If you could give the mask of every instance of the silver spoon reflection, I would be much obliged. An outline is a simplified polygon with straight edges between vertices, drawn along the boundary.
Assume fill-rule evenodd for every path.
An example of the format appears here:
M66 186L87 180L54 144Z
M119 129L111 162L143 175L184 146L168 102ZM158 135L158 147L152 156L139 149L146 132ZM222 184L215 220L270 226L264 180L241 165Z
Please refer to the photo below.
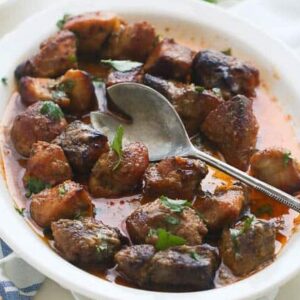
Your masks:
M158 161L171 156L186 156L198 158L210 165L234 177L244 183L262 192L268 196L284 204L300 213L300 202L294 197L237 169L226 163L215 158L204 152L199 150L192 145L182 122L176 111L166 98L156 91L151 88L141 84L133 83L120 83L108 88L107 92L110 98L117 107L132 118L132 122L121 122L125 132L125 142L134 142L138 141L142 142L148 147L150 160L153 161ZM106 112L91 112L91 122L94 127L102 130L108 137L111 142L117 128L120 124L120 118L115 118L110 114Z

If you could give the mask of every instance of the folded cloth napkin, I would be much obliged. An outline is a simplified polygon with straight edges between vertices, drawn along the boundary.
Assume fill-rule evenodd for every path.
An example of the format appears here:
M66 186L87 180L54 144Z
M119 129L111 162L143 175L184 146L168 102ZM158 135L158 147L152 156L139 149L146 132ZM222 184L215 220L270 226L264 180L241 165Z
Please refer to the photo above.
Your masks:
M36 293L45 279L45 277L26 263L21 259L17 257L7 245L0 239L0 299L5 300L30 300Z
M238 16L246 19L285 42L289 45L300 55L300 0L219 0L221 6L225 7ZM16 256L8 246L0 239L0 299L7 300L29 300L34 296L45 279L45 277ZM57 3L61 0L56 0Z

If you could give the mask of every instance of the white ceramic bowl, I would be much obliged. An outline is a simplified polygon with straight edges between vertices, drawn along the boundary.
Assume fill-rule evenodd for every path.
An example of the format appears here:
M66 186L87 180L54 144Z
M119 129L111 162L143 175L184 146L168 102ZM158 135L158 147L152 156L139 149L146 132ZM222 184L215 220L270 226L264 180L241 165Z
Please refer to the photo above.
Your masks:
M198 0L108 0L82 0L60 5L56 7L38 14L25 21L16 31L8 35L0 41L0 77L7 77L9 82L8 87L0 86L0 115L2 116L9 97L14 87L13 72L16 66L36 49L40 42L56 30L55 23L65 13L73 14L86 11L101 10L110 10L120 14L129 20L148 20L163 32L166 27L170 28L168 35L186 42L192 41L194 45L211 47L221 49L232 47L235 55L252 61L260 69L261 77L276 97L282 101L285 111L294 115L295 128L300 128L296 113L300 111L299 91L300 83L300 64L297 58L285 47L280 43L235 17L216 7ZM23 219L15 212L13 202L6 188L5 180L0 178L0 235L20 256L37 269L66 288L95 299L136 300L146 299L175 300L182 300L192 296L194 300L219 300L256 299L274 291L300 270L299 250L300 246L300 234L296 233L278 257L274 263L249 278L223 288L200 292L179 294L144 291L116 285L100 279L81 270L72 265L57 255L37 236Z

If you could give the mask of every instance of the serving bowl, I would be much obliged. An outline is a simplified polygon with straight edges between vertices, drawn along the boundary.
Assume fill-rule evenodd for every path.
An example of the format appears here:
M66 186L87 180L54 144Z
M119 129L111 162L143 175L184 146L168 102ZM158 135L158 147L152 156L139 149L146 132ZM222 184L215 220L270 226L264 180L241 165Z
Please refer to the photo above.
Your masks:
M55 22L66 13L75 14L88 11L101 10L108 10L118 13L129 21L146 20L150 22L161 32L195 48L210 47L221 50L231 47L235 56L252 62L259 68L263 84L278 100L283 107L285 112L291 115L296 133L299 137L300 127L300 118L297 119L297 114L300 110L300 102L298 98L299 76L300 63L295 55L279 42L273 39L241 20L216 7L198 0L154 0L150 1L142 0L115 0L105 1L82 0L80 1L66 1L55 7L40 13L32 17L19 26L16 31L4 37L0 42L0 78L4 77L8 78L8 86L0 86L0 116L3 120L3 114L9 98L15 87L13 73L16 66L37 49L41 41L56 31ZM296 232L272 264L261 271L243 280L222 288L200 292L186 293L166 293L146 291L113 284L92 275L70 264L55 253L34 232L24 219L15 212L13 196L7 189L4 173L0 180L0 235L13 249L20 256L34 267L64 287L82 295L95 299L110 300L138 300L143 299L180 300L190 296L194 299L220 300L255 299L275 293L277 289L300 270L300 262L298 258L298 248L300 248L300 234Z

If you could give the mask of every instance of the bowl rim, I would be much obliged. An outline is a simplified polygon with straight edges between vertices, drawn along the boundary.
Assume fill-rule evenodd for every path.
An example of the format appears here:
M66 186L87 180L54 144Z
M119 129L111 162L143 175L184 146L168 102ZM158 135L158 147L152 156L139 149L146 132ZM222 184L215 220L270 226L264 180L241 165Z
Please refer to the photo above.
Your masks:
M0 230L1 237L10 245L15 252L31 265L47 276L60 284L64 287L83 295L94 298L117 300L129 298L133 300L144 299L154 299L159 296L162 300L181 299L187 296L192 296L196 299L207 299L211 300L222 299L232 300L253 298L262 296L283 284L300 270L300 262L290 264L288 268L284 267L289 258L293 262L297 259L296 245L300 246L300 235L296 234L286 247L289 252L285 251L272 264L261 271L243 280L222 288L205 291L188 293L168 293L140 290L110 283L92 275L72 265L60 257L43 242L32 230L29 226L24 226L24 220L16 214L11 201L7 201L11 197L7 190L5 180L0 179L0 209L1 213ZM297 76L297 67L299 70L300 62L297 56L281 42L271 37L254 26L222 9L198 0L172 0L173 5L171 7L167 0L152 0L150 4L148 0L127 0L125 5L122 0L111 0L108 6L119 5L124 11L141 12L148 8L151 12L159 14L160 8L165 13L171 14L175 17L190 18L196 18L199 11L205 12L206 17L222 21L222 30L233 36L238 36L240 41L246 43L246 38L250 39L261 55L270 55L276 61L280 71L289 81L289 87L295 94L300 81ZM24 39L28 32L38 33L41 38L47 30L42 26L47 26L46 20L53 16L60 15L71 3L84 11L88 11L90 7L105 5L100 1L96 4L91 0L79 0L75 1L66 1L36 14L22 23L12 32L4 36L0 41L0 49L7 50L0 59L0 63L5 71L11 73L16 64L12 59L8 50L24 44L29 45L33 43L33 38ZM264 53L264 47L267 42L273 53ZM214 23L210 26L216 30L219 26ZM18 48L19 55L23 50Z

